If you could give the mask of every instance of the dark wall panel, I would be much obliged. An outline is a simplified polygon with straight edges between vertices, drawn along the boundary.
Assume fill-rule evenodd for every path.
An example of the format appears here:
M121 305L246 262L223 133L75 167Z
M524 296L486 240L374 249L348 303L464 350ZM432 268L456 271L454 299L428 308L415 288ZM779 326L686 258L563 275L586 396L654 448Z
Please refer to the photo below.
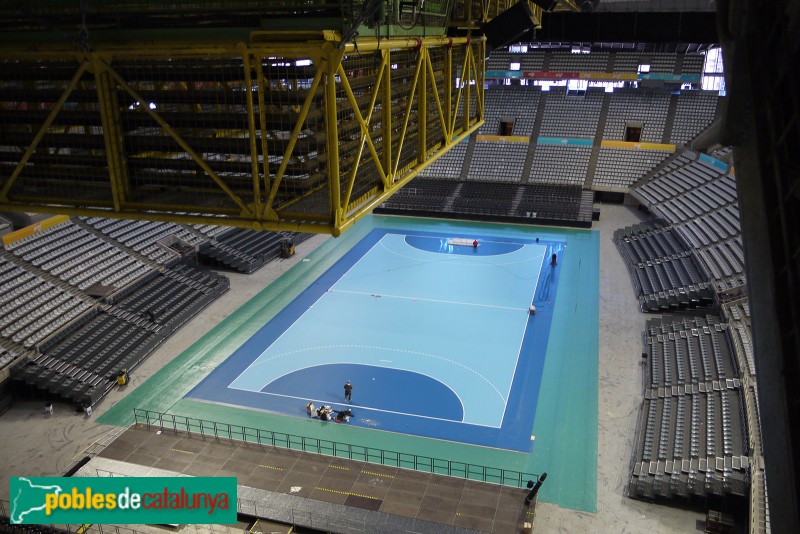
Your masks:
M707 12L682 13L670 12L621 12L579 13L558 12L543 14L543 28L537 31L536 38L542 41L603 42L653 42L714 43L718 42L716 27L716 14Z

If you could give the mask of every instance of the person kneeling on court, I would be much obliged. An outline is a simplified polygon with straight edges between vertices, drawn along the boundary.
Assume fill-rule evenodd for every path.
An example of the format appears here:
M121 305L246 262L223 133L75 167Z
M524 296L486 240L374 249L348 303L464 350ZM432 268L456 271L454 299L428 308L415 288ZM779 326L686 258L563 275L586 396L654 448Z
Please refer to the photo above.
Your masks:
M306 410L309 417L316 417L316 413L315 406L313 402L308 402L306 406Z
M347 408L347 409L336 412L336 423L340 423L344 422L348 424L353 414L351 409Z
M331 406L321 406L317 411L319 418L323 421L332 421L332 415L333 411Z

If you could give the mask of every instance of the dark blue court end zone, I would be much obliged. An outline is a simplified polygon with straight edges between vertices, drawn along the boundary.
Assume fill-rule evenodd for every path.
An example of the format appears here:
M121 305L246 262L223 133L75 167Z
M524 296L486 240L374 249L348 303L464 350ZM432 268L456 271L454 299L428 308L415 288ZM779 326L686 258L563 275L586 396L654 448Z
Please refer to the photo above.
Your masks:
M463 420L463 407L456 393L442 382L416 372L373 366L346 364L327 364L308 367L280 377L263 388L261 392L315 400L318 406L327 399L343 398L345 382L350 381L354 387L352 402L348 404L358 418L359 407L380 411L401 412L405 414L459 422ZM359 403L360 398L368 401Z
M343 385L348 380L353 381L352 425L443 440L528 453L533 450L532 433L560 274L565 242L466 234L442 234L415 230L410 237L403 230L376 228L368 234L185 396L192 399L306 418L305 407L307 402L332 405L336 411L345 407ZM531 278L530 290L537 314L528 316L528 303L519 311L527 318L524 332L518 339L519 352L506 399L502 422L497 427L465 423L464 400L470 396L474 400L477 392L456 382L447 386L440 381L414 371L406 374L380 365L361 365L362 369L347 368L350 362L332 361L330 365L314 363L306 367L289 371L260 388L250 391L229 387L240 375L260 372L249 367L341 279L388 234L405 235L407 245L425 251L449 255L447 262L457 261L453 256L475 255L477 260L494 255L493 262L503 265L503 256L512 254L526 244L541 245L545 255L536 278ZM470 246L446 246L446 239L479 240L477 251ZM493 331L469 332L470 337L492 340ZM380 305L380 295L372 295L367 306ZM483 356L490 362L499 356L490 349ZM551 268L550 257L555 252L559 259L559 265ZM391 383L392 387L380 388L381 384Z

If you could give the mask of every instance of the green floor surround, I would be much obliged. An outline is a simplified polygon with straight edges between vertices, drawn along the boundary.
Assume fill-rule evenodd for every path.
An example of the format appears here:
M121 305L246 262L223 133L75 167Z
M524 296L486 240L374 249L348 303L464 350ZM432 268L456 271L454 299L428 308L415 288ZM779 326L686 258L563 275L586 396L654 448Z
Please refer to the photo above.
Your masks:
M597 492L599 245L599 232L572 229L380 216L370 216L336 239L329 239L150 378L99 418L100 423L126 427L133 423L133 410L137 408L316 438L473 464L532 473L548 472L548 477L539 494L540 500L575 510L597 512ZM223 361L375 227L461 233L472 229L484 235L536 237L566 240L568 248L565 253L532 436L535 440L534 453L528 454L304 419L183 399L216 365Z

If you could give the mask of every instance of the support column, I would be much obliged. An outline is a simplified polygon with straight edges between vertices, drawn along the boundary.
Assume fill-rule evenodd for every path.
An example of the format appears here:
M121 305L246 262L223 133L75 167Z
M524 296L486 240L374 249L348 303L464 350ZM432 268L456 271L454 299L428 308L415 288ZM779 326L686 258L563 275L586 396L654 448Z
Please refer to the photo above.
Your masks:
M129 194L129 183L124 148L124 144L120 127L121 121L116 93L113 89L114 85L104 62L95 57L93 62L101 121L103 127L104 139L114 211L121 211Z

